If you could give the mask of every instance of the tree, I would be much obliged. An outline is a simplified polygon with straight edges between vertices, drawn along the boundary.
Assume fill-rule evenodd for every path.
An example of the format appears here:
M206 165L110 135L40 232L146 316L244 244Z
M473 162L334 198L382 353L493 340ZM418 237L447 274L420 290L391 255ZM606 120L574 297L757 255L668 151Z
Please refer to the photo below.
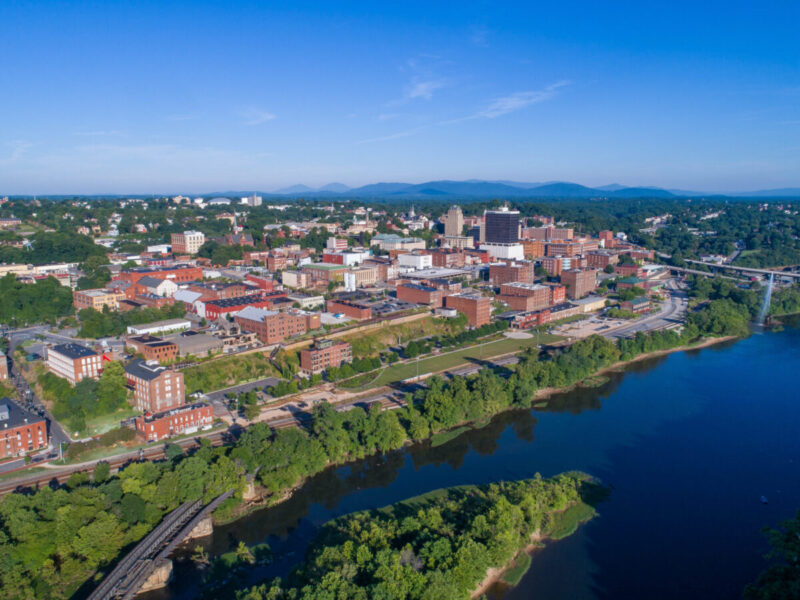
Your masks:
M124 406L127 392L125 372L122 364L118 361L111 361L106 363L100 376L97 388L97 395L100 406L100 412L105 413L110 413Z
M93 477L95 484L100 484L104 483L109 480L110 474L110 464L106 461L101 461L96 463L93 474Z

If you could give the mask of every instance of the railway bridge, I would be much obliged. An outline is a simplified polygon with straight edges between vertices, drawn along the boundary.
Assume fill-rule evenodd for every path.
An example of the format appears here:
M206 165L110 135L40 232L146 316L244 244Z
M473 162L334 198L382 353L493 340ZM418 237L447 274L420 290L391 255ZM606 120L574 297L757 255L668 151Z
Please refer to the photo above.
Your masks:
M226 499L232 495L233 490L228 490L206 505L200 500L184 503L167 515L160 524L136 545L103 580L87 599L90 600L123 600L132 598L140 591L160 587L168 581L171 575L172 564L168 557L181 542L193 532Z

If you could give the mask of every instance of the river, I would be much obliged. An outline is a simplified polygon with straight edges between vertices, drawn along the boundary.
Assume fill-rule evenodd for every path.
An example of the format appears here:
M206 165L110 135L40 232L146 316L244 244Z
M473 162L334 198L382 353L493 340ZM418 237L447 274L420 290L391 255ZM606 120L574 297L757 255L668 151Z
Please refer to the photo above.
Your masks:
M800 328L777 333L756 333L747 339L636 362L598 389L579 389L552 397L546 408L500 414L489 425L433 450L425 444L324 472L311 480L287 502L219 528L202 542L212 556L229 551L242 541L250 545L267 542L278 559L241 577L250 584L265 576L284 575L299 561L318 527L331 518L354 511L377 507L441 487L554 474L571 469L584 470L614 487L610 498L599 506L599 516L570 537L536 552L531 570L513 590L492 589L491 599L556 598L582 599L735 598L766 564L763 557L768 548L761 529L792 516L800 506ZM182 600L199 597L199 575L189 561L177 561L175 579L168 589L141 596L147 600Z

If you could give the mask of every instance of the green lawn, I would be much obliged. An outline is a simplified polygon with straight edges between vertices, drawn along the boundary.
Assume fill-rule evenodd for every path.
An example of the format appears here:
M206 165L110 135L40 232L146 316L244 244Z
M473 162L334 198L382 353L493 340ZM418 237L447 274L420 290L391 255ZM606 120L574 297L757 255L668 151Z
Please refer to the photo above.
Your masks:
M531 556L525 552L521 552L516 558L513 565L502 575L502 581L511 586L515 586L518 585L522 578L527 572L531 566L532 560Z
M417 372L421 375L453 368L466 364L473 360L488 359L497 356L517 352L538 344L548 344L564 338L549 334L540 334L537 340L536 334L532 338L522 339L505 338L478 346L473 346L460 350L404 363L388 367L371 385L378 387L417 376Z

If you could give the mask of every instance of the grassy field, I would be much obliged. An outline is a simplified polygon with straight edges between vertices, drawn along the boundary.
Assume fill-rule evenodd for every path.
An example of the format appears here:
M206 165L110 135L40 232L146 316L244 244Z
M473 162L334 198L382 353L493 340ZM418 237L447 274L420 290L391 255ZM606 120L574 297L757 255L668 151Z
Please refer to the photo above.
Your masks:
M596 515L595 508L584 502L578 502L562 512L555 515L547 531L548 537L555 540L559 540L569 536L576 531L579 525L586 522Z
M373 356L390 346L404 344L409 341L427 336L452 334L462 331L464 327L458 327L453 321L442 318L435 318L431 316L407 323L392 325L366 332L359 332L341 338L351 343L354 356L362 357Z
M415 361L389 366L370 386L383 386L419 375L450 369L468 363L472 360L482 360L505 354L516 352L537 345L537 343L548 344L563 338L547 334L541 334L537 340L536 336L525 339L504 338L478 346L473 346L460 350L448 353L444 353Z
M185 387L187 394L200 390L206 392L231 386L240 383L270 376L280 376L269 360L268 355L259 352L238 356L233 356L212 361L184 369Z
M79 432L79 437L85 437L98 435L119 427L119 423L123 420L141 413L130 407L126 407L113 413L92 418L86 420L86 428ZM63 422L62 424L68 433L75 433L69 431L69 427Z
M515 559L513 565L502 575L502 581L512 587L518 585L522 578L527 572L531 566L532 560L531 556L525 552L521 552Z
M446 431L440 432L432 436L431 441L431 447L437 447L443 445L471 429L469 426L463 426Z

